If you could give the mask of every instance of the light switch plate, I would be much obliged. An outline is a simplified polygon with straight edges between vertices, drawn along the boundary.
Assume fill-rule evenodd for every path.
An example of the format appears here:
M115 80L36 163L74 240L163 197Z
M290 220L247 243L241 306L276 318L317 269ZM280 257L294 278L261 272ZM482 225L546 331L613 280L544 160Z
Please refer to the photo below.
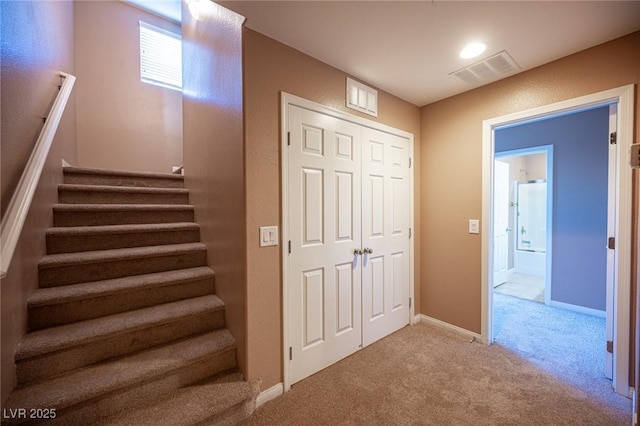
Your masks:
M265 226L260 228L260 247L277 246L279 238L278 235L278 226Z
M475 219L470 219L469 221L468 232L471 234L479 234L480 229L479 228L479 220Z

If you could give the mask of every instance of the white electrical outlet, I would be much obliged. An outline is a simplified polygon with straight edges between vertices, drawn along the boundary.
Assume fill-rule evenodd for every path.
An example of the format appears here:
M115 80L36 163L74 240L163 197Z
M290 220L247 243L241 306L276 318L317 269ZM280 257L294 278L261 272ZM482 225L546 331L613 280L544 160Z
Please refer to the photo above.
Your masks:
M264 227L260 227L260 247L274 246L278 245L278 226L266 226Z

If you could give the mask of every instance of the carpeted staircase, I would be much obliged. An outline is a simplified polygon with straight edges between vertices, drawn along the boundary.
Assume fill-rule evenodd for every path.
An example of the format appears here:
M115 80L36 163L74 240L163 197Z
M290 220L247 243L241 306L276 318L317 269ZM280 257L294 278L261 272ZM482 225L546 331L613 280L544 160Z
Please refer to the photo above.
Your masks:
M236 370L236 345L224 322L224 303L215 295L214 272L207 267L206 248L199 240L199 227L194 221L194 208L188 204L189 195L179 175L123 172L67 167L64 171L64 184L59 186L59 202L53 209L54 227L47 231L47 255L39 263L39 289L28 301L29 332L15 353L18 385L3 408L3 423L33 422L32 415L55 417L49 424L176 425L207 424L235 424L253 412L258 389L258 384L245 382Z

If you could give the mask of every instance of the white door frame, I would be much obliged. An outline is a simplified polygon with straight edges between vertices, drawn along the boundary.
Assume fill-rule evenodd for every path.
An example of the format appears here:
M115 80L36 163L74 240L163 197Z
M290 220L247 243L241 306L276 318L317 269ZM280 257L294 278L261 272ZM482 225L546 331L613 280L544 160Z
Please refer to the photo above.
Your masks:
M290 342L288 317L290 310L288 296L290 278L289 273L289 255L288 250L289 232L288 228L289 218L288 205L289 199L287 189L289 184L288 171L289 165L288 148L288 106L293 105L384 132L403 137L408 139L410 144L409 151L410 158L414 159L414 137L411 133L382 124L374 121L333 109L297 96L281 91L281 162L280 166L281 176L281 209L282 213L281 232L282 265L283 287L282 298L283 326L282 330L283 342L283 376L284 392L290 391L291 385L289 362L289 352ZM414 213L414 172L412 166L409 174L410 210L410 226L415 236ZM410 247L410 299L415 302L414 279L414 236L412 236ZM415 313L415 303L411 303L409 324L412 324Z
M634 84L624 86L564 101L483 121L482 174L482 228L481 293L482 300L481 323L481 339L486 344L493 342L492 327L492 300L493 248L488 238L493 235L493 165L495 149L494 138L496 129L503 127L537 121L554 116L571 113L589 108L609 105L614 103L618 103L617 158L617 203L615 236L616 242L616 253L615 266L617 279L614 285L614 367L613 386L616 392L626 397L631 397L631 389L629 383L630 316L632 219L632 174L629 166L630 148L633 138L634 102Z
M606 291L606 302L605 309L606 327L605 334L606 341L614 342L614 285L616 278L615 264L616 254L615 249L609 249L607 242ZM616 215L615 217L617 195L616 191L617 185L616 179L617 175L610 172L617 168L617 151L618 147L609 145L608 168L609 172L607 190L607 237L615 236L615 231ZM609 134L617 131L617 104L613 104L609 106ZM613 378L613 354L606 350L605 355L605 377L612 380Z

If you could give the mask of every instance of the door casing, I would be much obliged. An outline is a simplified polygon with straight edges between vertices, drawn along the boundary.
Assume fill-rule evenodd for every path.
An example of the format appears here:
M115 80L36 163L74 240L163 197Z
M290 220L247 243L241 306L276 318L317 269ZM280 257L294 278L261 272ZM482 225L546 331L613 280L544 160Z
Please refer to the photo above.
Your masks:
M633 137L634 101L634 84L624 86L552 104L490 119L483 121L482 172L482 241L481 280L482 284L481 339L486 344L492 344L492 299L493 249L489 239L493 234L493 165L495 149L494 140L494 132L497 128L537 121L554 116L571 113L589 108L617 104L618 108L617 131L617 141L618 147L616 163L617 198L615 236L616 243L615 264L616 279L614 283L614 338L613 353L614 363L613 386L616 392L630 398L632 390L629 385L629 372L631 280L632 206L632 174L629 166L630 156L630 147Z
M290 308L287 296L289 291L290 279L288 275L289 267L288 246L289 236L287 224L289 220L289 214L288 209L289 197L287 189L289 185L287 172L289 167L288 147L288 106L293 105L377 130L409 139L409 154L411 161L414 157L414 137L411 133L370 120L329 108L315 102L281 91L281 201L282 221L281 225L282 235L281 241L283 286L282 297L283 329L283 376L284 393L291 389L291 383L289 365L289 349L291 339L289 335L289 318ZM415 300L414 282L415 278L414 267L415 263L414 254L415 229L414 220L414 192L413 165L410 170L409 181L410 226L412 233L409 253L410 271L409 284L411 301ZM411 303L410 310L410 323L415 323L415 303Z

